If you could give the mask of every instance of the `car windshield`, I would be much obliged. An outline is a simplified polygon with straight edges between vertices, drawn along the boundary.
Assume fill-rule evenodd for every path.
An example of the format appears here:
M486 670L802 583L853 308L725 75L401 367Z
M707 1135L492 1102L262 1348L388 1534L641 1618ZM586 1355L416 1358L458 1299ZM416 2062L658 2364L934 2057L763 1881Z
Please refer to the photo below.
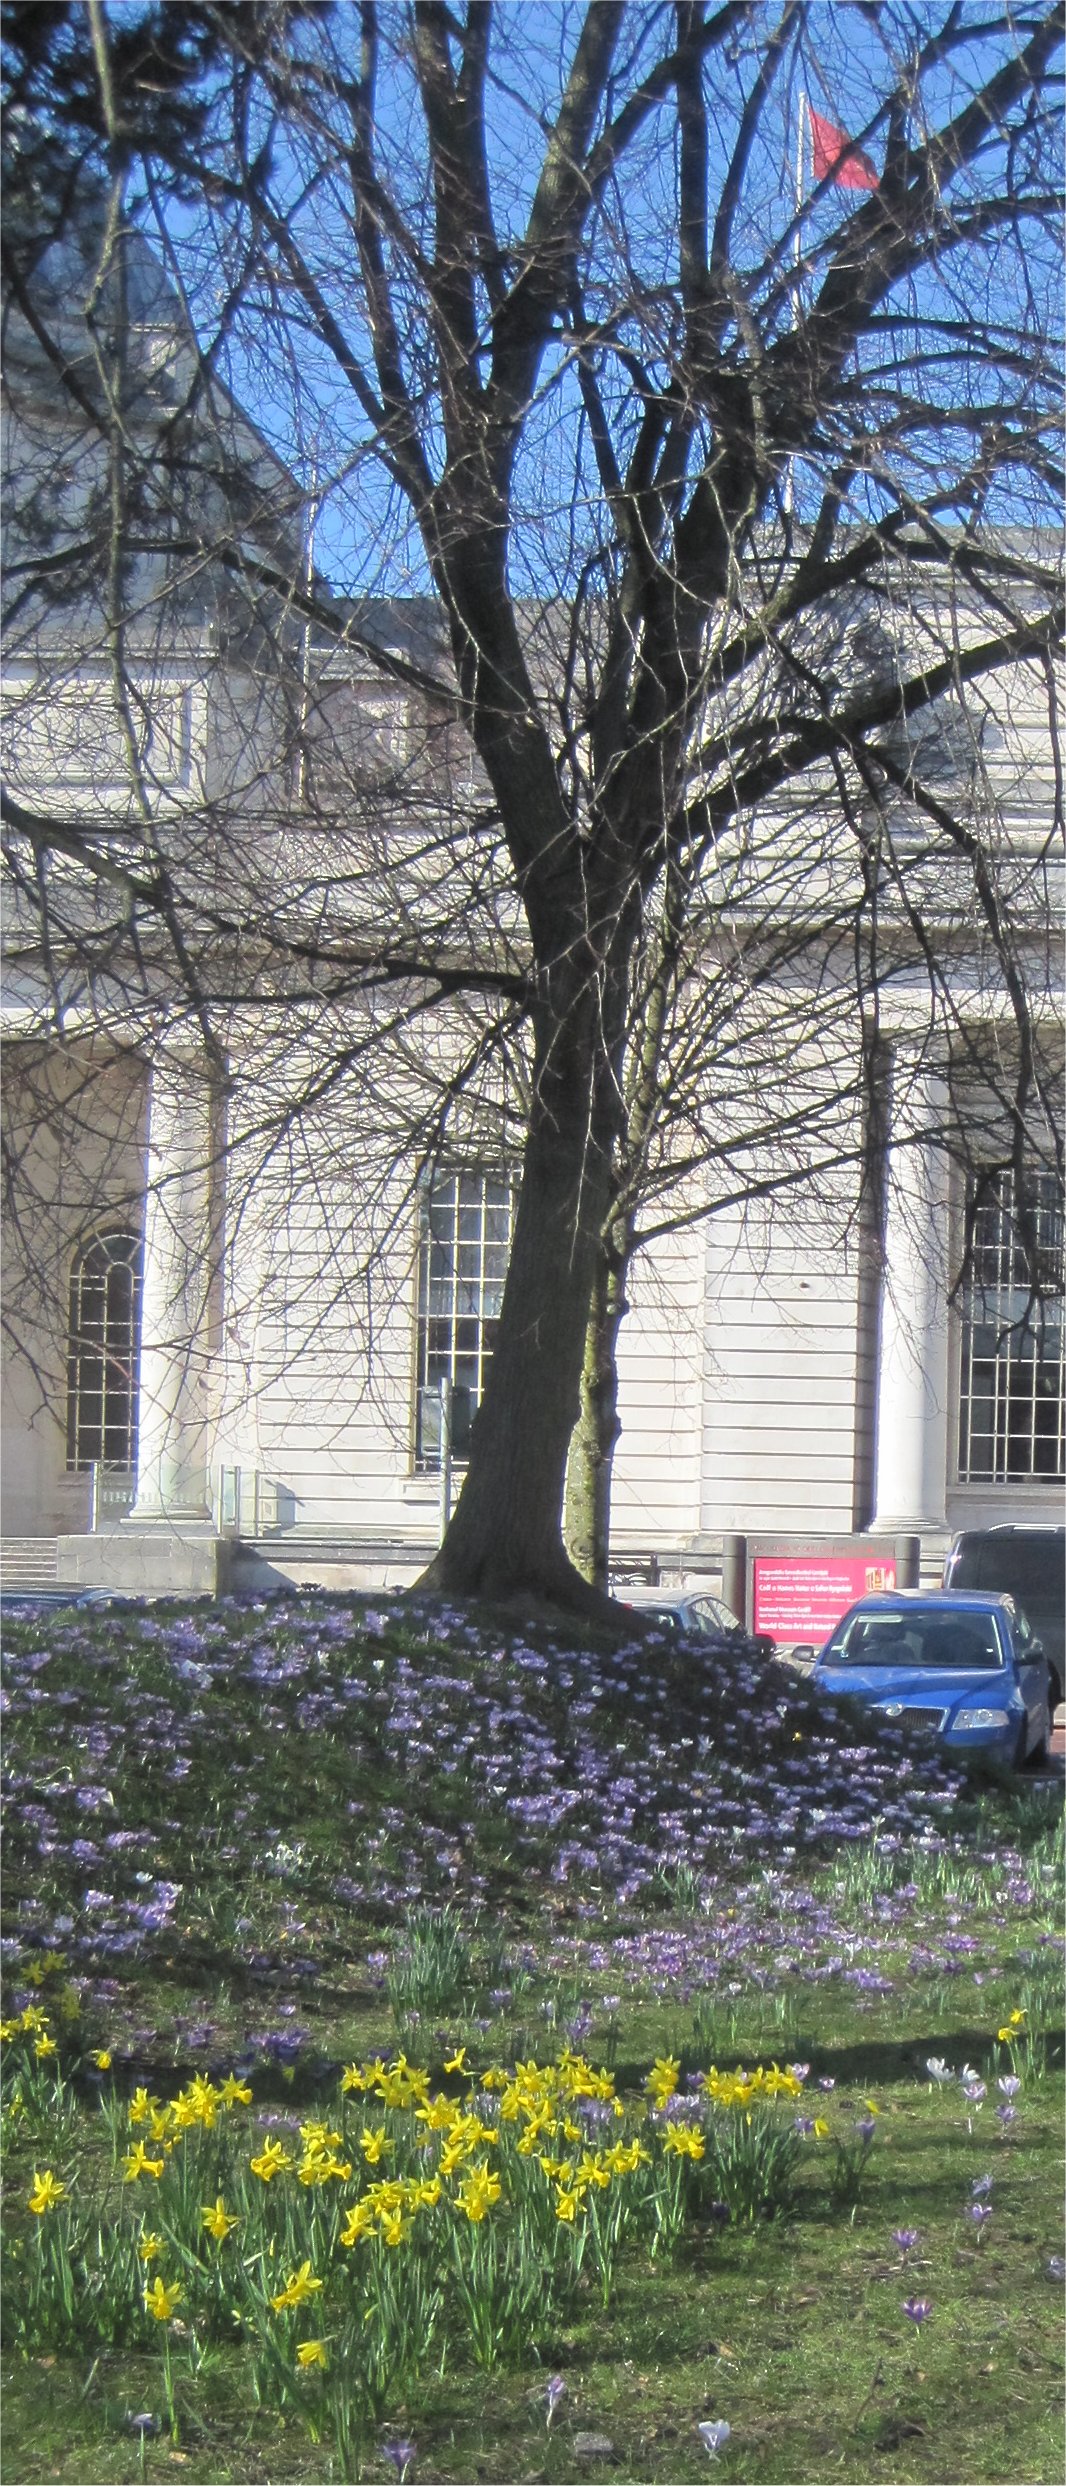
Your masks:
M932 1611L900 1611L858 1614L845 1621L826 1649L827 1663L867 1667L999 1670L1004 1663L992 1614L965 1615Z

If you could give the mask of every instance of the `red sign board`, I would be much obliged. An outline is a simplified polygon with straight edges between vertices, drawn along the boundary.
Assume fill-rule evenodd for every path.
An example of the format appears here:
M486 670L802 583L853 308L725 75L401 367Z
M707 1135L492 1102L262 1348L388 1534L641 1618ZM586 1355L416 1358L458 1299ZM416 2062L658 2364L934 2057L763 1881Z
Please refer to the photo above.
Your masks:
M793 1553L754 1557L754 1631L767 1634L785 1648L805 1644L820 1648L841 1616L855 1600L874 1591L896 1589L896 1569L894 1559L876 1554L845 1556Z

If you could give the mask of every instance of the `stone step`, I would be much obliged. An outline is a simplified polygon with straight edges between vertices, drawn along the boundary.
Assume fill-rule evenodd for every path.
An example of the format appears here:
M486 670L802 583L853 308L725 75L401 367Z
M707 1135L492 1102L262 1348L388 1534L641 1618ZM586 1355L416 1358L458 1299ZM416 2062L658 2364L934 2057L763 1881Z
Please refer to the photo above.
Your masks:
M0 1585L9 1591L19 1588L35 1588L55 1585L58 1580L58 1546L56 1538L6 1537L0 1540Z

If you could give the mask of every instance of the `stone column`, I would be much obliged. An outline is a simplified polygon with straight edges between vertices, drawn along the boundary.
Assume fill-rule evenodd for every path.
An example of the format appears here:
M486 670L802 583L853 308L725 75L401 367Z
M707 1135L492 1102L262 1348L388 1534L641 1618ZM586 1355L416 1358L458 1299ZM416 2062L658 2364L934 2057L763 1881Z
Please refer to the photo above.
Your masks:
M878 1367L876 1451L876 1505L872 1528L882 1534L944 1528L948 1440L948 1362L949 1164L941 1138L947 1126L948 1090L942 1071L904 1041L893 1052Z
M215 1249L216 1119L210 1070L204 1056L161 1048L151 1066L138 1385L137 1493L126 1526L205 1524L211 1516L209 1398Z

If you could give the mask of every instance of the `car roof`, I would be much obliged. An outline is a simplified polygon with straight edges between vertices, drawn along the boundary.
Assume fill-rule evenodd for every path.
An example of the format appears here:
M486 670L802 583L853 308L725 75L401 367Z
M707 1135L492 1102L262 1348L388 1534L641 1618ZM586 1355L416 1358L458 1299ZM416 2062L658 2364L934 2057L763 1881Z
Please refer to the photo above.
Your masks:
M849 1611L895 1609L902 1603L937 1611L984 1610L1015 1606L1015 1598L1007 1591L941 1591L904 1588L896 1591L872 1592L855 1601Z
M1066 1523L1012 1522L960 1530L956 1541L961 1543L965 1539L985 1539L1016 1536L1028 1538L1039 1537L1061 1538L1066 1536Z
M622 1583L611 1592L618 1601L630 1606L645 1604L666 1607L680 1606L688 1603L693 1595L701 1592L674 1587L657 1588L645 1583Z

